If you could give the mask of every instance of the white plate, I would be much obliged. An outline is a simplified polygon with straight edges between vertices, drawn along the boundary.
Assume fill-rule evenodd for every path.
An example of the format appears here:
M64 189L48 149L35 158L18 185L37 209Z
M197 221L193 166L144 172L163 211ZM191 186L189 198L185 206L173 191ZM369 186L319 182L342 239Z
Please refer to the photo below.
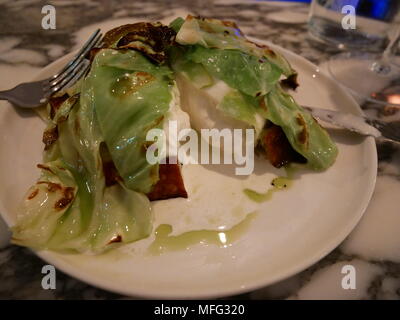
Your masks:
M40 257L72 276L99 287L128 295L158 298L200 298L233 295L268 285L297 273L321 259L343 241L358 222L367 206L374 188L377 168L377 158L375 142L372 138L364 138L348 133L335 132L332 136L339 146L339 155L333 167L322 173L303 172L290 189L274 194L273 199L259 205L251 201L243 195L242 188L249 187L261 191L268 189L272 178L283 173L273 168L264 161L256 163L256 170L252 176L241 179L230 174L229 168L192 166L184 168L185 183L191 200L176 199L159 202L155 205L156 217L155 227L161 223L170 223L177 233L193 228L199 229L208 225L232 225L257 207L258 213L241 236L231 245L225 248L212 244L197 244L186 250L171 251L160 255L149 255L145 249L151 238L122 248L101 256L68 255L51 252L36 252ZM44 125L39 118L24 110L17 110L9 105L0 107L0 212L10 226L14 223L17 204L29 186L36 180L39 172L34 166L41 161L42 142L41 138ZM317 67L303 58L281 48L273 46L287 57L298 72L300 86L295 94L297 101L305 104L360 114L360 109L353 99L332 80L318 71ZM34 79L43 78L57 71L72 55L64 57L45 68Z

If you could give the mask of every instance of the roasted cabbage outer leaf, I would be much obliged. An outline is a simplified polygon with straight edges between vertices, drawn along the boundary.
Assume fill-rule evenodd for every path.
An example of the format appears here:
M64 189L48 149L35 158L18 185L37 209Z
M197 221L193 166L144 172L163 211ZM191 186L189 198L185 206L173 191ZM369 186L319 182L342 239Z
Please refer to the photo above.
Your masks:
M158 22L153 23L145 22L138 22L140 23L122 25L107 32L103 39L103 48L111 48L115 49L120 48L127 48L141 52L145 56L159 64L165 63L167 57L166 52L171 45L175 38L175 31L171 28L165 26Z
M199 45L206 48L216 48L224 50L236 50L260 58L266 58L271 63L278 67L284 75L288 77L296 73L291 67L287 60L280 54L272 50L267 46L254 43L246 38L236 24L232 22L213 19L197 18L189 15L184 22L179 18L174 21L169 25L177 31L176 42L183 45Z
M171 91L174 83L170 78L171 72L169 68L162 66L156 66L138 52L129 50L123 52L112 49L104 49L97 55L92 64L92 69L85 81L85 85L89 88L90 94L82 95L82 99L87 103L93 104L96 110L97 119L103 136L115 165L123 179L126 186L130 189L146 193L150 192L152 186L158 181L158 165L150 165L146 158L146 137L147 131L153 128L161 128L165 115L168 110L172 97Z
M232 88L239 90L245 94L255 97L268 93L279 80L282 73L278 67L265 59L264 60L237 50L232 50L210 49L199 46L190 47L186 54L186 58L205 67L209 74L223 81Z
M338 151L337 147L331 139L325 129L323 129L313 117L296 103L292 96L287 93L278 86L264 97L264 114L266 118L275 124L281 127L293 148L307 159L307 164L311 169L318 170L326 169L332 165L337 157Z
M44 154L45 163L38 183L29 190L14 227L13 241L18 244L39 249L47 249L98 253L113 247L119 243L128 243L148 236L152 229L152 214L149 199L142 193L148 191L158 179L158 165L150 166L145 159L145 137L147 130L161 125L165 113L168 109L171 98L171 83L169 67L160 67L153 64L139 52L128 50L102 49L94 58L90 73L75 89L72 96L61 105L53 119L49 121L47 130L57 128L58 138ZM106 187L101 154L101 144L105 144L123 180L118 184ZM54 204L61 200L66 188L71 199L63 208L57 208ZM49 188L47 182L51 182L59 187Z
M70 171L67 170L61 160L47 163L42 170L42 174L38 182L30 188L25 196L17 217L18 221L17 225L13 227L13 242L22 245L28 245L37 248L46 247L48 242L56 231L61 217L68 211L76 196L78 188Z

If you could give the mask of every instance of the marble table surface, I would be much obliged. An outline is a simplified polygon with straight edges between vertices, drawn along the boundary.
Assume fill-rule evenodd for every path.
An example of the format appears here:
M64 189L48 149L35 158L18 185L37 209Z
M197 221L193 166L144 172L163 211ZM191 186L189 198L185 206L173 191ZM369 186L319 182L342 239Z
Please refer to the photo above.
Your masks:
M118 24L128 23L130 19L157 20L189 11L206 16L235 20L246 34L271 41L305 57L316 64L320 64L334 54L334 50L315 46L308 40L306 23L308 6L303 4L276 5L247 0L235 1L218 0L212 1L133 1L101 0L65 0L53 1L31 0L0 0L0 90L7 89L31 77L43 67L67 53L79 47L96 24L105 28L111 23ZM397 197L400 193L400 149L391 143L378 143L379 166L376 188L370 204L360 223L342 244L323 259L303 272L271 286L230 298L255 299L400 299L400 211ZM0 299L114 299L129 298L98 289L59 272L57 272L57 290L43 290L41 286L41 268L46 263L28 250L9 243L10 234L0 217ZM342 279L341 268L348 263L357 269L357 288L353 290L343 290L340 284ZM43 30L41 26L41 8L47 4L55 5L57 17L55 30ZM384 119L396 120L400 117L396 109L364 105L365 109Z

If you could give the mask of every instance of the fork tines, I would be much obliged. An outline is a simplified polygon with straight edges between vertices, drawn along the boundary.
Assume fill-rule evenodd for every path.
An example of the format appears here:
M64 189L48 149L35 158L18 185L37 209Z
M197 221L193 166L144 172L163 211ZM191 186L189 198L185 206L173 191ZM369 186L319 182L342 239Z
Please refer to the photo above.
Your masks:
M61 90L67 86L67 85L71 85L81 78L85 73L89 69L90 63L86 58L86 56L90 50L100 44L102 36L98 28L91 36L84 45L81 49L71 61L67 63L61 71L57 74L48 79L48 86L44 89L49 92L49 95L53 94Z

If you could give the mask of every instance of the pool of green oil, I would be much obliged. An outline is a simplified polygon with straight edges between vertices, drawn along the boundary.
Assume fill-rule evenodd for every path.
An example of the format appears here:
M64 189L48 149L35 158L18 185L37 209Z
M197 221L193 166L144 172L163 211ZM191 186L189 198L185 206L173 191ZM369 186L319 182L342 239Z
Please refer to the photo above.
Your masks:
M285 190L291 187L293 183L293 178L295 169L291 167L286 167L285 169L286 173L286 177L278 177L273 179L271 183L272 187L263 193L258 192L247 188L243 190L243 191L247 197L256 202L261 203L270 200L275 192Z
M218 231L216 230L204 230L190 231L176 236L170 235L172 231L172 225L165 224L158 226L155 232L155 239L149 247L148 250L150 254L159 255L165 252L172 251L184 250L192 246L200 243L209 245L210 244L222 247L227 247L240 238L247 229L256 215L256 212L253 212L246 215L246 216L242 221L231 228L232 229Z

